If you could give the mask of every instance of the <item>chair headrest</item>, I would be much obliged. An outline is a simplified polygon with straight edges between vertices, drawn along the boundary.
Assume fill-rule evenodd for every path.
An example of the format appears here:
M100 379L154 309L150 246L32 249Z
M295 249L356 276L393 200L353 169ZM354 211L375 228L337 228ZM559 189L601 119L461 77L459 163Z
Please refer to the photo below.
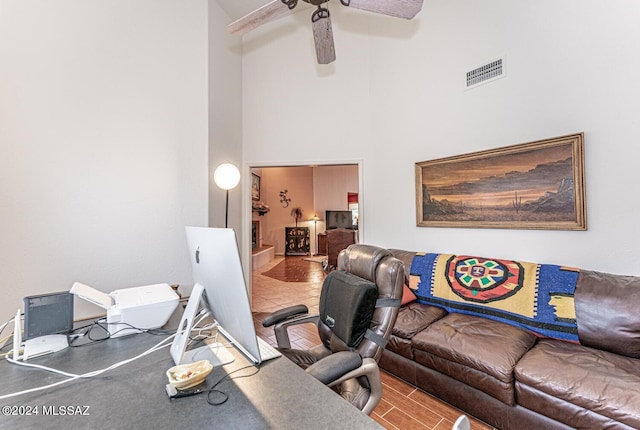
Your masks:
M393 255L386 249L370 245L362 244L353 244L339 254L338 268L343 269L361 278L376 282L376 271L379 264L385 257Z

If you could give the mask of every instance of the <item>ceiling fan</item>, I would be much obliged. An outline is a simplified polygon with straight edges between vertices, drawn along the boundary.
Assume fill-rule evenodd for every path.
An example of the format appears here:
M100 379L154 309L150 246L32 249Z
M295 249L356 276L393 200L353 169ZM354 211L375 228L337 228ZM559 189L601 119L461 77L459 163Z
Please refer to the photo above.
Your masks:
M311 19L318 64L329 64L335 60L335 49L329 10L325 5L331 0L302 0L318 8L312 14ZM241 36L265 23L283 16L298 5L298 0L272 0L272 1L232 23L227 28L230 33ZM405 19L412 19L422 8L423 0L339 0L341 5L358 9Z

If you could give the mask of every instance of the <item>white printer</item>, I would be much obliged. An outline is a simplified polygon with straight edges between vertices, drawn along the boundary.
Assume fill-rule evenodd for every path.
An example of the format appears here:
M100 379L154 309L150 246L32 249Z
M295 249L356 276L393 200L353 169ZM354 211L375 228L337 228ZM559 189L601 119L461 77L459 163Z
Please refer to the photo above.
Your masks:
M75 282L69 292L100 307L107 311L107 319L108 329L111 337L117 337L130 334L139 333L143 330L162 327L169 319L179 303L179 297L168 284L158 284L146 286L118 289L108 294L81 283Z

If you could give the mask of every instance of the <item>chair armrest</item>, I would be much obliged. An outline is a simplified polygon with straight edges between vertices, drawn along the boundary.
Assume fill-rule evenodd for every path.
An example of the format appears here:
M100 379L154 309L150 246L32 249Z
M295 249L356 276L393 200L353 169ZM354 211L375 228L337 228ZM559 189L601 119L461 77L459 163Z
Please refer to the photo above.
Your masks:
M328 384L329 387L336 385L350 379L365 376L369 379L370 384L373 385L381 384L380 379L380 374L378 365L376 361L372 358L363 358L361 366L343 375L334 381Z
M306 314L308 313L308 307L305 305L296 305L281 309L272 313L268 316L262 320L263 327L268 327L283 321L290 318L294 316Z
M319 315L313 315L303 314L301 315L292 317L276 324L274 328L277 344L278 348L283 349L290 349L291 347L288 331L288 327L295 325L310 323L317 325L319 320Z
M362 357L357 352L343 351L341 352L334 353L318 361L306 369L307 372L325 385L329 385L355 369L357 369L362 365L363 361Z
M346 381L354 378L365 377L369 383L370 391L369 397L362 409L365 414L370 415L380 401L382 396L382 384L379 367L376 361L372 358L363 358L361 365L351 370L347 370L344 374L338 376L335 380L325 383L328 387L332 387ZM343 354L343 351L324 358L308 368L307 371L317 364L322 362L337 354ZM336 370L335 374L342 373ZM349 367L345 365L344 369ZM331 379L327 377L326 379Z

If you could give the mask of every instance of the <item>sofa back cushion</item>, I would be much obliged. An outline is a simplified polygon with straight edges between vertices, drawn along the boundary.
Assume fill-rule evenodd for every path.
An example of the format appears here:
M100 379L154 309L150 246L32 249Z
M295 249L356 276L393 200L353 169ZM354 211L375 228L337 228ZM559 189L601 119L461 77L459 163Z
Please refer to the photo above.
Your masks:
M416 252L396 249L390 249L390 251L394 257L398 259L402 262L404 266L405 278L405 283L408 287L410 284L410 269Z
M640 306L640 277L606 274L592 271L582 270L579 275L574 297L579 340L583 345L624 355L629 357L640 358L640 314L638 310Z
M414 291L419 303L440 306L451 313L464 313L498 321L527 329L541 336L576 342L579 340L575 316L573 296L578 276L577 269L561 266L491 258L461 255L424 253L416 253L412 261L410 272L410 286Z

